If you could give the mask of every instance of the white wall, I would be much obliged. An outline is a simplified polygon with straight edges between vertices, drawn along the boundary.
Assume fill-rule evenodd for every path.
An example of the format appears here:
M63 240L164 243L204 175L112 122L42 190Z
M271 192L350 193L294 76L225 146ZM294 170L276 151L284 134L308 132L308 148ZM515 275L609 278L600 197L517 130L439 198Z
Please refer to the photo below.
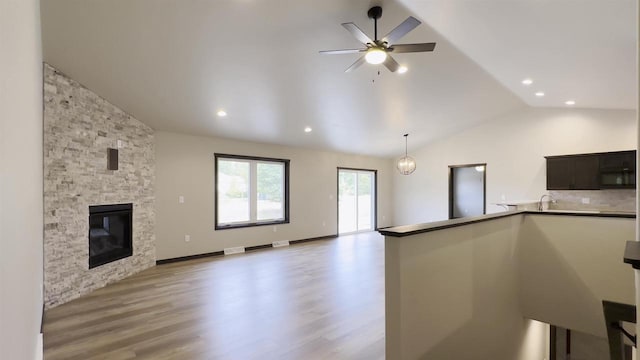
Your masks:
M337 234L337 167L359 168L377 170L378 208L378 227L393 225L391 206L391 165L388 159L311 150L307 149L255 143L218 138L194 136L165 132L156 132L156 252L158 260L218 251L231 247L269 244L277 240L297 240ZM243 155L290 159L290 223L276 226L277 233L273 231L273 226L265 226L214 231L214 153ZM184 242L184 236L190 234L191 242ZM179 196L184 196L185 200L183 204L178 203Z
M634 303L634 276L633 269L622 261L626 241L631 241L635 235L635 219L603 217L552 215L533 215L525 215L520 227L517 250L519 281L519 292L521 311L524 316L603 338L607 336L602 304L603 300L629 304Z
M0 356L4 359L35 359L41 354L38 343L42 306L42 178L42 66L39 0L0 0L0 306Z
M522 340L519 353L517 359L545 360L550 358L550 325L536 320L525 319Z
M408 151L417 161L417 168L413 175L405 176L393 172L394 216L396 224L408 224L442 220L448 218L448 166L473 163L487 163L487 213L498 212L504 209L490 204L500 201L503 194L507 200L538 199L546 190L546 168L544 156L635 149L637 145L635 110L553 109L527 107L431 144L423 148Z

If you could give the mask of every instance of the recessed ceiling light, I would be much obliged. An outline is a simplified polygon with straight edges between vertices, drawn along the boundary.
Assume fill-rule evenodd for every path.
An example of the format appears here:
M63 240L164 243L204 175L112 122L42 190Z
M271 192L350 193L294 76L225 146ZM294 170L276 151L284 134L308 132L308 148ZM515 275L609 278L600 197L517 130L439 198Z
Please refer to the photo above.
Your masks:
M565 104L571 106L575 105L575 101L573 100L569 100L565 102Z
M405 66L400 66L397 71L399 72L397 73L403 74L407 72L408 70L409 69Z
M522 84L527 86L532 84L533 82L533 80L529 78L525 78L527 79L522 80Z
M227 115L226 111L222 110L220 110L217 112L217 116L220 117L226 117Z
M537 92L536 91L535 96L540 97L544 97L545 95L545 93L543 92Z
M312 131L312 128L308 126L304 128L304 130L307 134L308 133Z

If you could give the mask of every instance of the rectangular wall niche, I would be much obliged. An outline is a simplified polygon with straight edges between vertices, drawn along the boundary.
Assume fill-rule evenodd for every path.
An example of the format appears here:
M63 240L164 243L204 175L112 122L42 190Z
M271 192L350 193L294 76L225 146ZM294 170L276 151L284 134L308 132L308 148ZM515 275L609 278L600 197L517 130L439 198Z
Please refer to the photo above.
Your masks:
M89 206L89 269L133 255L132 245L132 203L125 204Z

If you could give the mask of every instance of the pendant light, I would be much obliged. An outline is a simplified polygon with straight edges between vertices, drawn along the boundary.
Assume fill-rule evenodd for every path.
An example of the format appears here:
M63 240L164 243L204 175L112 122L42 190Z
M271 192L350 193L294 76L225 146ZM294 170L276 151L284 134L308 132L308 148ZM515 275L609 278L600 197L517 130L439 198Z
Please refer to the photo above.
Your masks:
M407 139L409 134L404 134L405 140L405 156L399 159L397 163L397 167L400 173L404 175L409 175L413 173L414 172L416 168L416 164L415 160L411 157L407 155Z

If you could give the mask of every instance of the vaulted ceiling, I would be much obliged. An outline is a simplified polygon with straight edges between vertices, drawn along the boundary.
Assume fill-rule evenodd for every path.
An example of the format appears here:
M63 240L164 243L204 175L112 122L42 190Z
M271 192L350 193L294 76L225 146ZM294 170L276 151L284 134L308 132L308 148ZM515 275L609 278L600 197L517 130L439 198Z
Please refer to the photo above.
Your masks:
M380 156L397 156L404 150L403 133L410 133L409 143L413 148L524 106L564 107L565 100L576 100L576 107L635 109L637 100L636 48L637 44L635 0L408 0L373 2L360 0L273 0L269 1L247 0L43 0L41 5L44 60L155 129ZM373 24L365 14L373 4L384 8L378 31L384 35L411 14L424 23L402 39L400 43L438 42L434 53L394 54L396 60L410 69L406 74L391 73L382 66L366 65L349 74L343 72L359 55L319 55L320 50L358 47L358 42L339 24L352 21L373 37ZM534 80L530 87L520 84L525 77ZM224 119L215 115L222 108L229 114ZM544 91L545 97L535 97L536 91ZM302 130L307 126L314 128L310 134Z

